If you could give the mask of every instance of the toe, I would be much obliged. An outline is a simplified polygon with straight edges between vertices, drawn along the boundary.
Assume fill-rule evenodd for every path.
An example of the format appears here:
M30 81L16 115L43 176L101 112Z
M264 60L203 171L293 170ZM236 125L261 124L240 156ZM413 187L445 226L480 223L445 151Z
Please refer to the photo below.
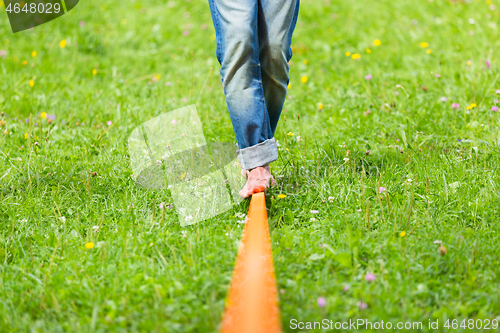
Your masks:
M277 186L277 182L272 176L271 179L271 186Z
M239 195L243 198L247 198L248 196L248 190L247 192L246 188L243 189L239 191Z
M265 186L260 184L258 184L254 187L253 192L253 193L257 193L265 191Z

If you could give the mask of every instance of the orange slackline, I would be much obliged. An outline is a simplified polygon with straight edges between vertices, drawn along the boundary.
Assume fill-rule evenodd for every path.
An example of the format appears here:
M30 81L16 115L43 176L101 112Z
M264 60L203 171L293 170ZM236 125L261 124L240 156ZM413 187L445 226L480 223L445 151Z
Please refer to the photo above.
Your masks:
M277 333L281 331L277 291L274 272L272 252L268 224L264 192L253 194L251 201L248 216L234 270L228 298L220 332L225 333Z

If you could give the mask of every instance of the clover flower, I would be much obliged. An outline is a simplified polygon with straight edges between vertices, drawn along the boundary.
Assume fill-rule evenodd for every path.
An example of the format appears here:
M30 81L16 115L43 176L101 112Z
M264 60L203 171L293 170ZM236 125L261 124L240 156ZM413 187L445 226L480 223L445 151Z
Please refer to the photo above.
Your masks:
M318 307L323 308L326 304L326 299L323 297L319 297L317 300Z
M375 281L376 279L376 275L372 273L367 273L365 276L365 280L368 281Z
M364 302L361 301L357 303L357 307L358 306L360 310L365 310L367 308L367 304Z

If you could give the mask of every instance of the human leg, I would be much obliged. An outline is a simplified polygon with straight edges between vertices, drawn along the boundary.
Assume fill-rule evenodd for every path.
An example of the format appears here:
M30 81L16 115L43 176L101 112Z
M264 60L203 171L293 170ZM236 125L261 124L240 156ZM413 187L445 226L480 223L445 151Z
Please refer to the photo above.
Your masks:
M258 25L259 55L259 61L261 65L261 74L266 106L270 122L271 130L274 135L283 106L285 100L289 78L289 67L288 63L292 57L291 43L298 16L300 0L259 0Z
M258 22L258 0L235 1L231 0L209 0L209 2L217 38L217 58L221 66L221 77L227 105L239 147L238 158L243 169L248 170L267 164L278 159L278 153L271 127L265 101L264 92L262 85L261 67L259 59Z

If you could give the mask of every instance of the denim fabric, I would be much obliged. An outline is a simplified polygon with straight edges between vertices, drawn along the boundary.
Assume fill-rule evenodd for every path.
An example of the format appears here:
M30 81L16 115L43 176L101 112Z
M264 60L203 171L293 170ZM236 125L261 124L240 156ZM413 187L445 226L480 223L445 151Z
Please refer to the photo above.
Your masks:
M239 148L238 157L242 168L251 169L278 160L278 155L274 135L283 106L289 81L289 67L288 62L292 56L291 44L292 36L297 20L300 0L208 0L216 33L216 55L221 67L220 73L227 105Z

